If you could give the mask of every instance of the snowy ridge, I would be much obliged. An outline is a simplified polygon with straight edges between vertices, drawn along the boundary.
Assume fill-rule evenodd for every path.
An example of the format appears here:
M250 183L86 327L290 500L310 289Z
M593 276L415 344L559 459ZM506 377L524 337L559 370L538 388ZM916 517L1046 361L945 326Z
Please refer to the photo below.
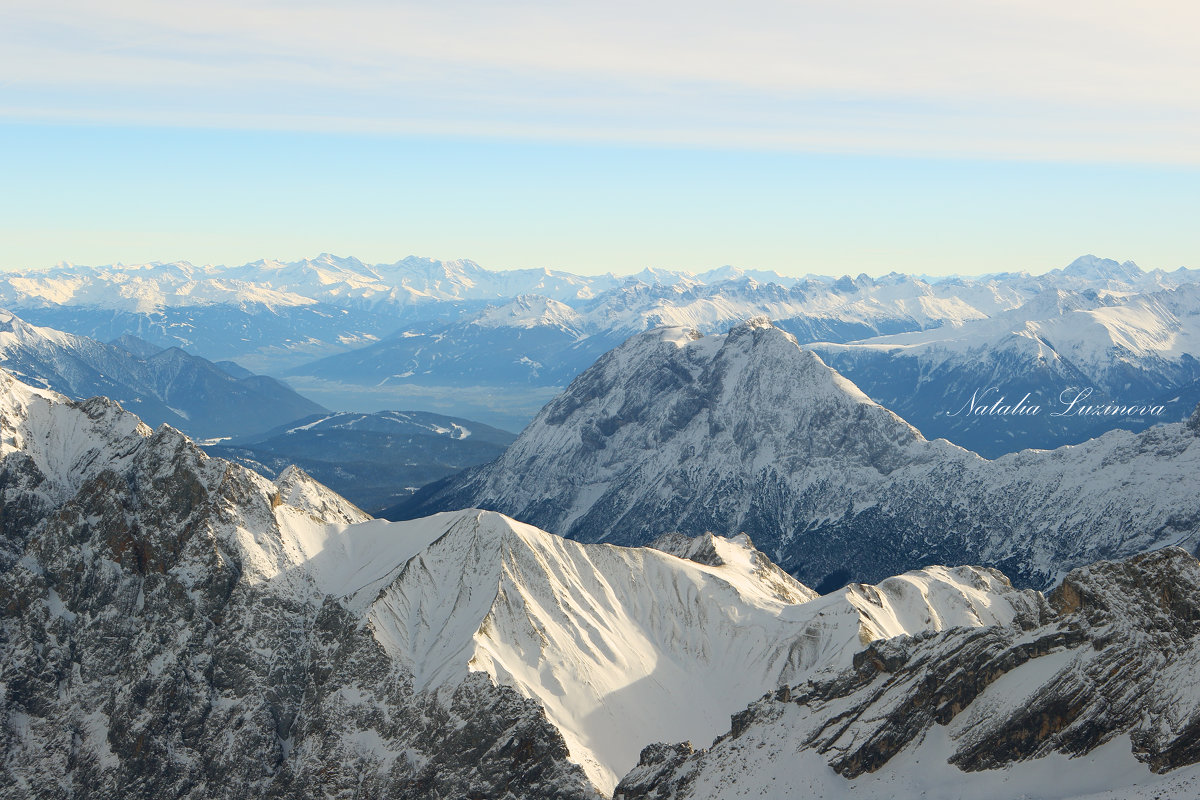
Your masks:
M471 323L483 327L498 327L531 328L541 326L553 326L568 330L579 330L582 320L577 312L569 306L547 297L536 295L521 295L509 303L501 306L490 308L476 316Z
M395 539L419 543L444 530L420 549L372 603L366 616L375 635L413 674L416 687L453 687L473 670L538 701L565 738L572 757L605 792L634 762L645 740L688 738L703 742L723 729L731 712L769 688L816 670L847 665L852 655L873 639L961 625L1008 624L1028 601L1001 576L976 570L936 568L893 579L876 587L856 586L822 599L800 586L788 600L779 599L776 582L765 576L748 541L714 540L727 561L716 566L683 560L656 550L577 544L490 512L466 511L392 525ZM372 582L352 596L352 605L377 588Z
M37 490L50 503L61 503L77 492L83 484L104 470L118 469L139 452L144 440L152 434L151 429L107 399L98 397L78 406L57 393L27 386L0 368L0 461L15 457L30 459L40 481Z
M1150 357L1171 358L1200 351L1200 286L1188 285L1176 289L1133 297L1118 304L1106 304L1060 290L1038 298L1022 306L972 324L870 338L846 344L815 343L811 346L819 352L863 348L912 354L928 352L930 364L956 356L970 357L983 351L1005 348L1013 336L1035 339L1083 368L1094 382L1102 383L1102 369L1111 368L1114 358L1131 360Z
M616 285L613 277L585 277L547 270L488 271L469 260L442 261L412 256L392 264L368 265L358 259L324 255L289 263L266 259L232 267L207 265L199 267L185 262L91 267L65 264L50 269L11 273L0 280L0 302L26 307L43 303L86 306L135 311L192 305L253 303L271 307L303 306L323 302L352 307L399 306L431 302L508 298L527 293L539 293L559 299L591 298L596 288Z
M244 517L257 509L239 507L228 521L227 531L239 544L245 556L268 574L280 573L299 562L280 555L287 549L278 533L282 527L295 539L310 539L328 527L364 521L368 516L299 470L289 470L274 483L242 468L208 457L182 434L164 424L156 432L112 401L101 397L77 403L57 394L25 385L0 368L0 467L21 476L23 492L35 494L46 511L60 507L104 473L126 476L147 468L146 463L182 458L198 471L207 493L218 495L231 491L245 505L248 493L256 498L258 509L269 508L270 518Z
M146 311L162 307L247 302L274 307L326 303L348 307L399 306L432 302L503 299L532 293L570 304L581 304L610 291L667 292L656 296L687 302L698 288L730 286L729 299L773 285L795 301L810 299L804 313L817 316L854 303L865 320L877 317L878 308L890 308L917 321L945 320L949 325L1017 306L1040 291L1057 288L1076 290L1089 286L1117 292L1151 291L1197 281L1196 270L1143 271L1135 265L1085 255L1066 268L1035 277L1024 273L928 281L894 273L880 278L860 277L785 276L773 271L723 267L699 273L648 268L632 276L585 276L545 269L489 270L470 260L441 260L411 256L391 264L366 264L358 259L327 254L288 263L265 259L238 266L198 266L183 262L89 267L65 263L50 269L11 273L0 279L0 302L24 308L41 303ZM719 292L713 308L704 314L713 325L729 324L730 318L717 309L723 301ZM694 318L676 324L696 324Z

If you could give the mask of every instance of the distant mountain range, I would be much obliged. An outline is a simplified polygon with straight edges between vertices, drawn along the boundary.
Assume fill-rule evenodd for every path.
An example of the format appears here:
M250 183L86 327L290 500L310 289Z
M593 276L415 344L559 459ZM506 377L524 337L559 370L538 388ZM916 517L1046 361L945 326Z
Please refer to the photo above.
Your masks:
M404 499L416 488L468 466L494 460L516 435L474 421L423 412L390 411L373 413L329 412L273 378L255 375L232 361L213 363L174 347L164 350L128 333L107 344L83 337L31 325L8 312L0 311L0 365L25 381L80 399L101 395L116 400L154 426L165 423L209 442L209 451L245 465L273 479L296 464L369 511L378 512ZM279 418L292 420L281 427Z
M1175 288L1120 298L1055 290L1045 292L1018 308L960 326L873 338L845 344L814 343L806 345L876 400L915 425L929 438L942 437L992 458L1028 445L1046 448L1083 442L1115 426L1112 418L1085 420L1054 417L1085 391L1085 404L1162 407L1160 413L1125 414L1116 426L1139 431L1154 423L1184 420L1197 403L1192 397L1200 368L1200 284L1186 284ZM1040 405L1041 413L1036 416L976 414L973 409L1001 404L1013 406L1025 398L1025 406Z
M28 320L105 341L130 333L160 348L178 346L217 362L232 360L257 372L281 376L324 405L339 408L423 408L515 429L529 421L544 402L605 352L637 332L678 324L714 334L760 314L813 347L878 401L898 411L931 438L942 437L992 456L1025 448L1077 443L1116 424L1112 419L1064 428L1047 417L1011 419L1002 430L947 416L976 393L990 389L1014 402L1028 392L1046 402L1069 388L1092 389L1096 397L1128 404L1167 402L1200 379L1195 338L1200 270L1144 271L1135 264L1087 256L1043 275L1015 272L973 277L863 276L786 276L770 271L725 267L700 273L647 269L633 276L581 276L550 270L493 271L469 261L441 261L412 257L388 265L326 255L297 262L260 261L235 267L196 266L185 263L100 267L75 266L0 275L0 301ZM1165 418L1179 420L1188 412L1183 402L1170 405ZM1156 420L1146 418L1120 422L1137 430Z

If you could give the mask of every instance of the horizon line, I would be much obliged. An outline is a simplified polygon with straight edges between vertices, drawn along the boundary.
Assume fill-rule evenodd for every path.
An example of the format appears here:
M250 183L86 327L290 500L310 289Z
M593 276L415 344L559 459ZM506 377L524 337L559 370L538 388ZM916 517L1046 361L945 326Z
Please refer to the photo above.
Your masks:
M353 255L340 256L325 250L315 256L291 260L263 257L239 263L194 263L186 259L138 261L128 263L117 261L105 264L83 264L63 260L50 265L8 268L0 268L0 274L43 273L58 269L128 269L180 265L206 270L229 270L251 266L260 262L272 262L283 265L314 263L325 257L340 261L356 261L367 268L395 266L410 260L420 260L439 264L468 263L488 272L542 271L553 274L563 274L581 278L633 278L647 272L696 277L723 269L739 270L745 273L770 273L781 278L801 280L807 279L880 278L896 275L922 280L927 278L948 279L960 278L978 280L1010 275L1024 275L1038 277L1064 270L1080 260L1089 258L1101 261L1110 261L1120 266L1131 265L1144 275L1159 272L1166 274L1197 269L1186 265L1179 265L1173 268L1157 267L1146 269L1132 259L1118 260L1085 252L1065 265L1034 272L1028 269L1017 269L975 273L951 272L908 272L896 270L875 274L863 271L854 276L848 272L840 274L809 272L794 274L767 267L740 266L728 263L710 267L685 269L645 266L638 270L625 272L610 271L594 273L575 272L568 268L537 266L487 266L468 257L447 258L410 254L394 261L365 261Z

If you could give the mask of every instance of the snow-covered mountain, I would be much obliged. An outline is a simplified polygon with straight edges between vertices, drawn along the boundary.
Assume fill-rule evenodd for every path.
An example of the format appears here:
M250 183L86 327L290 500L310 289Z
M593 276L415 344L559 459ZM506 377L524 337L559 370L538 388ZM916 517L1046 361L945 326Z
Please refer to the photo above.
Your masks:
M633 338L598 361L540 413L499 460L428 486L387 516L402 518L469 506L489 508L574 539L632 545L647 542L666 532L734 534L747 531L759 547L804 581L823 589L853 580L874 580L928 563L967 562L1000 567L1024 585L1049 586L1069 568L1107 556L1130 555L1171 544L1195 547L1200 541L1200 521L1193 498L1200 492L1200 422L1159 425L1139 434L1115 430L1079 446L1049 451L1025 451L989 461L942 440L928 441L902 419L870 399L785 332L761 319L712 337L682 328L662 328Z
M658 798L840 797L851 795L869 800L987 798L1090 798L1094 800L1141 800L1194 797L1200 788L1195 735L1200 719L1196 666L1200 613L1200 562L1181 549L1173 548L1122 562L1103 562L1075 571L1030 614L1019 614L1012 625L962 628L874 643L854 657L852 666L772 692L733 717L731 729L706 748L695 752L690 744L661 744L644 749L638 766L618 785L615 796L627 800Z
M1197 785L1195 637L1200 630L1200 563L1179 549L1075 571L1048 597L1014 587L993 569L931 567L819 597L775 566L745 538L665 536L648 549L571 542L493 512L465 510L397 524L372 519L297 469L272 481L205 453L169 426L154 431L103 397L80 403L22 384L0 370L0 725L0 797L336 797L340 796L566 798L701 797L790 796L810 786L833 795L902 796L914 787L1016 799L1053 774L1058 798L1081 796L1097 786L1172 792ZM661 742L709 742L708 751Z
M389 797L467 796L590 797L610 790L651 740L710 737L727 727L729 715L768 689L855 662L853 654L877 638L962 626L1005 625L1031 612L1036 599L988 570L933 568L820 598L774 566L744 538L663 539L654 550L573 543L491 512L459 511L405 523L377 522L296 469L273 481L206 454L169 426L154 431L103 397L80 403L24 385L0 371L0 475L5 513L0 519L0 752L0 793L42 798L97 790L126 797L334 796L346 786Z
M817 343L807 345L872 397L917 426L927 437L943 437L991 458L1027 446L1048 447L1082 442L1116 426L1138 431L1154 423L1184 420L1195 404L1174 401L1171 393L1200 378L1200 285L1190 284L1173 289L1119 299L1057 290L1045 293L1018 308L959 326L873 338L845 344ZM1162 414L1128 414L1119 419L1101 418L1086 424L1053 416L1082 391L1091 391L1088 402L1152 407L1163 400ZM1028 395L1027 405L1040 405L1044 412L1035 416L1014 416L997 425L994 417L979 417L969 413L973 398L983 407L1003 398L1011 405Z
M731 271L728 278L715 271L716 283L706 284L693 277L669 281L659 274L647 274L654 282L632 279L591 299L576 300L573 307L544 296L523 295L506 304L492 305L449 322L442 320L419 321L379 343L293 368L290 373L351 384L430 383L444 386L490 384L565 385L603 353L636 333L667 325L686 325L711 333L764 313L805 341L830 339L840 341L887 333L919 330L976 319L1027 296L986 290L974 299L987 310L982 312L957 295L968 294L958 290L939 297L931 286L899 275L876 281L863 275L854 282L792 281L788 288L776 283L763 284Z
M145 312L170 307L247 303L279 307L322 303L339 306L394 307L439 301L496 300L534 292L562 300L587 298L617 282L612 276L587 277L541 269L490 271L469 260L444 261L411 256L393 264L368 265L354 257L344 258L325 253L315 258L287 263L267 259L232 267L193 264L182 262L92 267L64 263L46 270L6 273L0 280L0 302L21 307L50 304L99 307L116 310Z
M453 321L410 324L402 338L293 368L292 373L350 386L493 385L502 393L511 385L561 386L626 337L660 326L681 325L712 333L761 314L805 342L828 342L821 351L873 396L930 433L992 456L1033 446L1045 448L1081 442L1116 426L1139 430L1153 421L1178 420L1185 411L1174 406L1165 419L1096 420L1090 425L1057 426L1051 418L1014 420L998 435L946 414L949 400L997 386L997 392L1057 397L1070 386L1129 403L1150 403L1162 393L1186 385L1200 375L1198 348L1189 333L1200 307L1194 282L1086 256L1064 270L1036 277L1023 274L968 280L927 281L906 276L787 279L726 269L693 276L649 270L593 297L547 312L550 298L524 298Z
M0 310L0 365L23 380L80 399L101 395L117 400L153 424L165 422L200 438L255 433L273 425L280 417L293 418L324 410L277 380L245 372L231 374L237 365L223 367L176 348L160 349L129 335L110 344L29 324L9 312Z
M397 503L418 488L464 468L496 459L515 438L515 434L470 420L419 411L387 411L370 414L349 412L323 413L302 418L262 433L235 438L205 447L208 453L242 464L269 478L276 478L293 464L369 512L376 513Z
M0 795L7 797L333 797L345 787L396 797L461 796L506 787L522 796L596 797L580 769L567 761L565 745L535 705L485 680L466 680L440 697L414 691L411 674L395 663L343 602L327 593L386 579L411 544L296 470L272 483L245 469L205 455L181 434L165 426L154 432L102 397L80 404L27 387L0 373L0 473L5 513L0 518L0 752Z

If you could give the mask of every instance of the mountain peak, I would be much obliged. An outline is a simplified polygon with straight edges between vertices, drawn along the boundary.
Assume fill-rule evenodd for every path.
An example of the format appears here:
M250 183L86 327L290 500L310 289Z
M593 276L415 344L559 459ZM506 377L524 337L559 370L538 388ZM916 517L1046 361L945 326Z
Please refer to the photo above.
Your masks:
M1138 265L1131 261L1120 263L1112 259L1101 258L1091 254L1087 254L1077 258L1060 271L1064 275L1092 280L1115 280L1127 282L1135 281L1145 274Z
M482 312L472 320L473 324L483 327L499 327L532 328L547 326L554 326L566 329L576 330L583 324L579 314L569 306L551 298L535 294L522 294L507 303L489 308Z
M923 439L915 429L865 396L860 390L764 317L737 324L727 334L703 337L689 327L663 327L632 337L578 377L562 395L550 402L500 459L464 477L421 493L399 513L406 517L470 504L495 509L552 531L590 541L645 542L671 530L737 534L748 515L758 514L752 504L693 504L687 499L706 495L698 487L710 483L768 487L786 476L821 481L816 465L837 461L850 469L882 474L915 457L906 450ZM671 508L665 515L649 508L662 502Z

